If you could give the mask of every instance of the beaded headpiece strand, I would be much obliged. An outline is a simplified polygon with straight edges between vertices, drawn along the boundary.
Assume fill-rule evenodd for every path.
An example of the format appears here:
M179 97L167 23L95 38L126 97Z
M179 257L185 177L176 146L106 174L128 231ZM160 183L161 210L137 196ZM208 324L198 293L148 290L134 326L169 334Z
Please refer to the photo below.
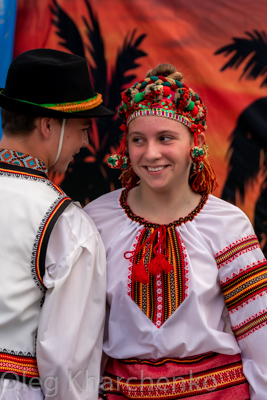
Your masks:
M126 140L129 123L135 118L142 116L154 116L167 118L175 120L187 126L194 136L194 145L190 151L190 156L193 162L191 174L189 182L193 190L199 192L212 192L217 186L215 175L213 170L207 159L207 145L198 146L198 134L206 130L206 118L207 110L199 96L190 88L181 82L182 74L177 72L171 76L153 76L147 77L124 91L121 96L122 100L118 111L118 115L122 120L121 130L125 133L124 134L118 153L108 158L108 165L112 168L118 168L123 170L122 179L122 183L127 187L132 187L136 185L138 178L132 169L128 158L126 155Z

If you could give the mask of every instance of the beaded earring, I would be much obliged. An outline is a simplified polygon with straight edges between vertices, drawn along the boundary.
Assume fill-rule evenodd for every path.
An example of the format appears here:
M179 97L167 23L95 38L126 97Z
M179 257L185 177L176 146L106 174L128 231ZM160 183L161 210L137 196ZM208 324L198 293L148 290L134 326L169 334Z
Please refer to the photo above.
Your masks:
M198 146L193 146L190 150L190 156L192 160L193 164L192 165L192 172L197 173L201 171L202 171L203 167L204 166L203 161L205 154L204 150L202 147Z
M123 124L124 125L121 125L120 129L124 131L124 135L117 154L112 155L108 158L107 163L110 168L116 169L120 169L125 170L129 165L129 158L125 155L126 149L126 147L127 127Z
M199 146L198 141L197 131L194 131L194 145L190 150L190 157L192 160L192 172L194 173L198 173L202 171L204 166L203 160L206 153L205 150L205 143L203 146Z

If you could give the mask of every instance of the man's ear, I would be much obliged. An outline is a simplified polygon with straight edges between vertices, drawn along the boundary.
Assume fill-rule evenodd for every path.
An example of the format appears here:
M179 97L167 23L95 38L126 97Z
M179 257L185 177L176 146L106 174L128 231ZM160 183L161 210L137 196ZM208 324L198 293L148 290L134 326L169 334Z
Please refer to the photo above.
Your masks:
M205 143L205 134L202 132L198 134L197 137L198 146L202 147L201 146Z
M40 127L42 136L46 139L49 139L51 135L52 130L51 127L51 118L43 117L41 118L40 119Z

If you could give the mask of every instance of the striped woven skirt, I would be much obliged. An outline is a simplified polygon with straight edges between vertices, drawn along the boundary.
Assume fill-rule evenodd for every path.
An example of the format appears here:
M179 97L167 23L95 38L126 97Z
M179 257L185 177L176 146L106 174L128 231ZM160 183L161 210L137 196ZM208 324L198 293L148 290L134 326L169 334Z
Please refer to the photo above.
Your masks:
M175 400L196 397L196 400L250 400L248 383L243 373L242 364L240 355L226 355L214 353L207 353L198 356L187 358L164 359L152 360L128 359L121 360L111 359L108 360L105 371L103 385L104 393L103 398L108 400L139 399Z

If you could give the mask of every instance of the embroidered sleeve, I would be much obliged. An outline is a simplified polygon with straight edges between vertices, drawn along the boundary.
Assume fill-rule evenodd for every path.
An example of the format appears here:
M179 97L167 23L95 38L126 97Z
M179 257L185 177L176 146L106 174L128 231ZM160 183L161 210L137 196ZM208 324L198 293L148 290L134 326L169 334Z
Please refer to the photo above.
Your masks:
M267 262L260 248L260 245L249 221L247 221L247 229L243 230L237 239L229 241L226 246L216 253L215 257L218 267L220 283L230 317L233 332L240 347L243 361L243 370L251 386L251 399L255 400L261 398L259 393L267 393L267 366L266 362L267 356L266 344L267 334Z
M265 310L265 304L267 297L267 262L261 251L259 243L255 234L250 234L230 244L215 255L219 271L220 282L226 305L230 314L233 330L236 335L237 340L242 340L243 336L240 336L240 329L243 323L244 327L250 319L255 315L254 324L248 324L246 332L246 336L252 334L256 328L256 314L263 315Z

